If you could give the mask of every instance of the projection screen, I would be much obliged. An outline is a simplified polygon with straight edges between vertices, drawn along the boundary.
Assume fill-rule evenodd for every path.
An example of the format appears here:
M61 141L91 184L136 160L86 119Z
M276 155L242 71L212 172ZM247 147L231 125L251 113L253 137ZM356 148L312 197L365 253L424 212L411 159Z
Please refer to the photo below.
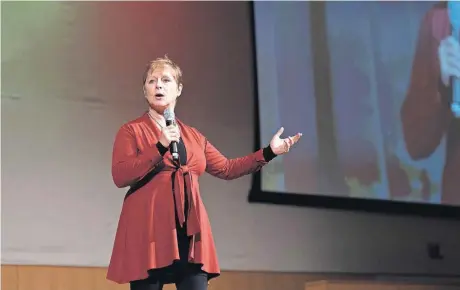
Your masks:
M263 194L276 193L279 201L285 196L301 195L332 198L388 202L410 204L460 206L460 119L454 117L449 105L453 94L451 86L439 87L439 63L437 59L437 49L443 37L449 36L449 19L445 2L391 2L385 1L363 2L254 2L254 23L258 100L259 140L269 140L279 127L284 126L288 135L303 132L303 138L289 154L281 156L263 168L252 194L264 199ZM429 41L431 48L426 48Z

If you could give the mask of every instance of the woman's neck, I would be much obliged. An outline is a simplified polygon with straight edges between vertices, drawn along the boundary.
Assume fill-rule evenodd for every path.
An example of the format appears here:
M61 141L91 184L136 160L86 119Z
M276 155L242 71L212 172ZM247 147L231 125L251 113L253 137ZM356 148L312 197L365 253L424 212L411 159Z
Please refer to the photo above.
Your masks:
M161 127L166 127L166 123L165 119L163 115L158 113L157 111L151 108L150 107L148 113L150 117L155 123Z

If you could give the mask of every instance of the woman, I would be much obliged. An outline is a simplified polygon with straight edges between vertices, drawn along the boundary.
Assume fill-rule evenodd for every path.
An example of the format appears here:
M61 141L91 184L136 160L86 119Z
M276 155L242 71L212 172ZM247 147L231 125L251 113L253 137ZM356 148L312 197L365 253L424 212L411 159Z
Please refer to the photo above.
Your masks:
M165 283L175 283L178 290L205 290L209 280L219 275L220 271L208 216L200 196L198 178L205 171L216 177L229 180L255 172L276 156L287 152L301 137L300 133L292 137L280 139L283 127L277 132L267 147L244 157L228 160L198 130L179 121L167 127L163 113L168 108L173 110L183 89L181 69L168 58L159 58L150 62L144 75L143 82L144 94L150 109L142 116L121 126L116 136L113 149L112 172L114 182L118 188L130 186L129 190L123 204L107 276L108 279L118 283L130 283L131 290L153 290L162 289ZM174 161L168 149L172 141L178 142L179 161Z
M444 1L435 4L423 17L419 30L412 67L408 92L401 108L401 117L404 140L409 155L415 160L422 160L431 156L437 149L445 137L446 143L445 162L443 172L441 191L441 203L448 205L460 205L460 195L458 189L460 185L459 173L460 167L460 118L456 118L452 108L454 80L460 78L460 44L457 36L452 36L452 28L448 6L451 1ZM432 193L428 184L428 194Z

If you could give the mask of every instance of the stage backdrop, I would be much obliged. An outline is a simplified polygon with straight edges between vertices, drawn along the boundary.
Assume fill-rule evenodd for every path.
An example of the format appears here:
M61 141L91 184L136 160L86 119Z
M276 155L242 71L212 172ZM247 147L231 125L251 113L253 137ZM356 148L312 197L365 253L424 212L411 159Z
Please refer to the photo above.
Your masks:
M115 133L122 124L142 114L146 108L142 93L142 72L148 60L167 54L181 65L184 71L185 87L176 112L180 118L199 129L228 157L235 157L250 153L253 149L253 104L255 89L249 3L240 2L2 2L2 94L2 264L107 266L121 206L126 189L116 189L111 178L111 154ZM459 273L460 250L459 223L429 219L255 204L247 204L247 197L251 184L251 176L227 182L204 175L201 181L204 202L209 212L222 269L229 270L311 271L426 273ZM303 131L304 137L291 156L307 156L301 152L314 144L315 134L309 121L310 66L307 57L286 72L303 82L303 89L295 88L295 93L305 93L307 97L296 108L290 107L285 112L309 124L302 128L288 119L266 124L262 140L265 145L281 124L286 126L286 132ZM445 260L432 262L426 255L427 242L440 242ZM291 14L298 8L305 8L305 3L287 2L285 9ZM309 171L305 180L296 177L299 185L315 185L306 181L315 179ZM308 37L303 29L293 31L303 37ZM267 92L260 92L264 96L272 98ZM407 68L401 72L407 76Z

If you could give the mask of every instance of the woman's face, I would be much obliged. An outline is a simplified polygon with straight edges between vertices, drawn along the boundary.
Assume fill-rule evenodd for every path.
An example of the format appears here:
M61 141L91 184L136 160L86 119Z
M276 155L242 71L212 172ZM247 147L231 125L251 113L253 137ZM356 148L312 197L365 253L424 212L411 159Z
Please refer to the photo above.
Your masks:
M144 93L147 100L151 108L162 114L165 108L172 106L174 108L176 103L176 99L180 96L182 89L182 84L178 84L175 78L174 70L168 66L164 66L155 69L148 75L144 84Z

